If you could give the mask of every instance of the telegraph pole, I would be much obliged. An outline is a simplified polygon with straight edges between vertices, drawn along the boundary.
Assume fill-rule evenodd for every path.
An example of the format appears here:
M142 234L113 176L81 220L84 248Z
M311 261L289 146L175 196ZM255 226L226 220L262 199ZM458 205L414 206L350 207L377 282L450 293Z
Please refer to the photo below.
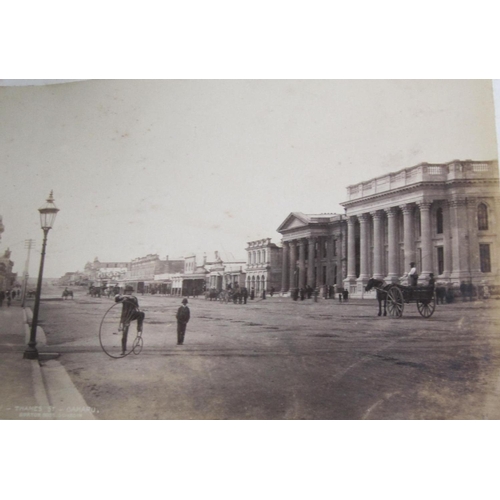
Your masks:
M24 270L24 274L22 287L21 300L22 298L21 306L24 307L25 305L26 294L27 288L27 284L29 273L28 274L29 267L30 253L31 249L33 249L35 245L35 240L31 239L27 239L29 240L25 240L25 247L28 251Z

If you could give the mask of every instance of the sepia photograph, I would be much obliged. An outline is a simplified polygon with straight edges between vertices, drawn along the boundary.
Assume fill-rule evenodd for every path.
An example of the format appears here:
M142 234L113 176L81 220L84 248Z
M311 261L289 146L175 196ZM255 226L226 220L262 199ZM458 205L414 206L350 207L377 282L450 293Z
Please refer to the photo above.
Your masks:
M0 212L0 419L15 420L488 420L500 418L500 345L496 336L500 323L500 197L493 80L2 80L0 90L0 161L2 178Z
M500 410L500 203L499 176L500 82L496 68L496 10L484 1L466 7L441 0L409 6L392 2L148 2L28 2L3 5L0 105L0 421L3 438L1 497L76 500L94 498L204 500L495 499Z

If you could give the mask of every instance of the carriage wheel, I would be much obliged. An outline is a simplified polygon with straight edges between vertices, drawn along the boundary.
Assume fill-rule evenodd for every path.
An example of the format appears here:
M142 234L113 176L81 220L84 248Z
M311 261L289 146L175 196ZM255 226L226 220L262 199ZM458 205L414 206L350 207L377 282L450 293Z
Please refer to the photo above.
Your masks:
M434 293L432 297L430 300L422 300L417 301L417 308L421 316L425 318L430 318L434 312L435 311L436 303L436 297Z
M390 316L397 317L401 317L403 313L404 305L404 300L403 295L401 291L398 287L394 286L388 290L387 295L387 309Z

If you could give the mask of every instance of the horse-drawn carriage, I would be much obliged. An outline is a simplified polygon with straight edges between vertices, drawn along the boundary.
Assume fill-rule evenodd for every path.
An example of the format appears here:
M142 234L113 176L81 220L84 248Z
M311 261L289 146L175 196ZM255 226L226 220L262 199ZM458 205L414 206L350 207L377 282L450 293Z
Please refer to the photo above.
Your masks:
M436 301L434 286L406 286L395 284L385 284L383 281L371 278L365 288L365 292L375 288L377 294L377 298L379 305L379 317L382 313L382 303L384 307L384 316L386 316L388 311L390 316L399 317L403 316L404 305L412 302L416 303L418 311L423 318L430 318L435 311Z

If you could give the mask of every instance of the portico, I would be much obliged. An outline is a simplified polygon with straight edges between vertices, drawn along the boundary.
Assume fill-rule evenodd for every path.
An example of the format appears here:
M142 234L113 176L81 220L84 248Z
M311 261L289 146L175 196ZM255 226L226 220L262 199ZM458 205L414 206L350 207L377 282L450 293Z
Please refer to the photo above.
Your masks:
M335 214L329 214L307 215L300 212L292 212L277 230L283 237L281 294L287 294L296 289L308 286L314 289L318 288L322 295L326 296L333 287L341 288L343 284L343 269L345 265L345 252L346 228L344 216Z

